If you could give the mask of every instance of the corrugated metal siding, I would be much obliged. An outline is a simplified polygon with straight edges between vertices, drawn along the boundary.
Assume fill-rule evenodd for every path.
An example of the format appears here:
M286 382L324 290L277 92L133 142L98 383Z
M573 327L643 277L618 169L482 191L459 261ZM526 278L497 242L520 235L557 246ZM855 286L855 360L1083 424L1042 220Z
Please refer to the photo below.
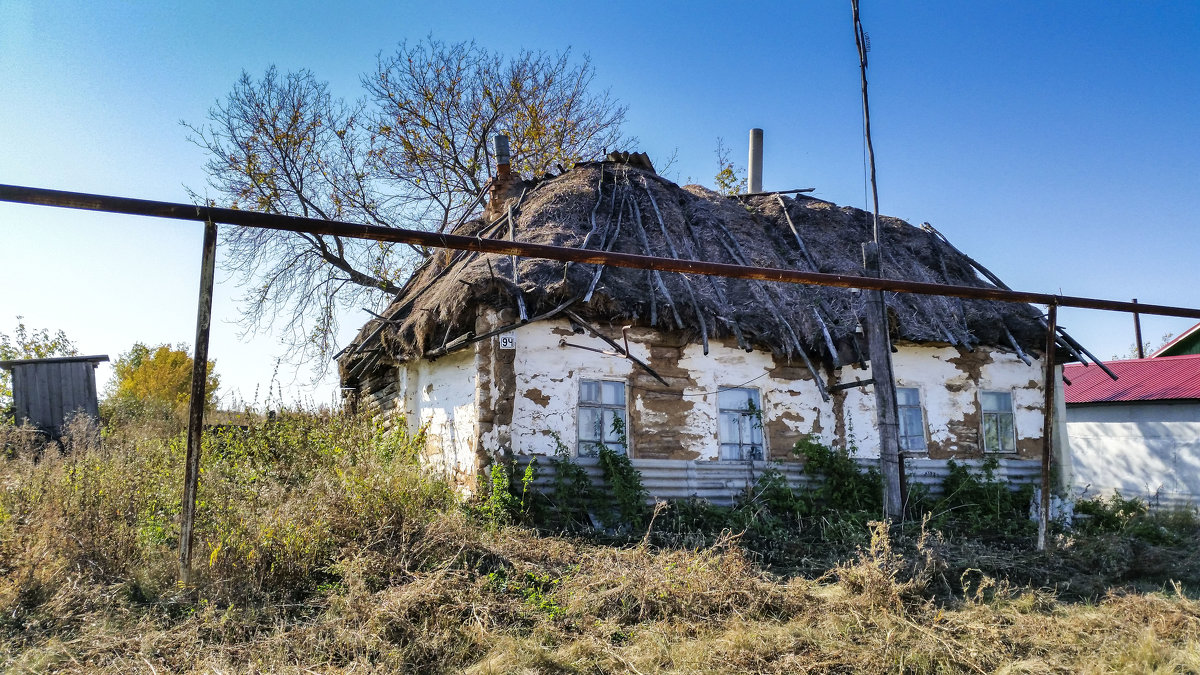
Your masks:
M783 472L792 488L803 489L809 485L811 477L804 473L802 464L794 462L747 461L743 462L646 459L633 459L632 463L639 471L651 501L684 499L697 496L715 504L730 505L737 496L769 469ZM928 486L931 494L940 495L944 478L949 474L948 460L932 459L909 459L906 463L909 485L919 483ZM1034 460L1001 459L996 475L997 479L1007 479L1015 488L1023 484L1036 483L1040 478L1040 461ZM552 490L551 458L539 457L540 470L534 484L541 491ZM593 485L600 485L602 473L597 458L584 457L573 460L588 472ZM955 461L976 471L980 470L983 460L969 459ZM858 459L863 471L878 464L878 459ZM530 460L528 455L517 459L522 467Z

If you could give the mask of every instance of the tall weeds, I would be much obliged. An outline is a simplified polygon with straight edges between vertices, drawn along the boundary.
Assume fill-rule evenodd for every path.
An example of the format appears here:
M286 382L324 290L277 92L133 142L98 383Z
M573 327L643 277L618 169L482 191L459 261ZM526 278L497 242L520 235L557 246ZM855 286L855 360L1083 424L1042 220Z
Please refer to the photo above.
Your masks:
M7 672L602 672L993 671L1017 662L1037 672L1157 668L1163 672L1188 672L1200 663L1200 607L1181 583L1164 593L1099 595L1097 604L1074 609L1046 590L1011 584L978 564L964 571L948 562L947 544L927 530L913 544L908 534L877 525L858 541L861 550L820 579L776 576L746 540L791 536L777 554L816 555L790 527L820 532L823 507L770 475L718 519L698 504L673 506L645 526L655 533L687 513L720 528L711 538L657 537L641 532L614 546L583 538L550 536L492 519L485 508L464 507L450 486L422 470L418 458L423 439L382 431L366 419L311 412L290 411L205 434L194 553L195 585L185 589L175 583L184 441L125 426L103 432L78 421L60 445L46 446L15 431L5 438L8 458L0 460L0 670ZM580 481L567 465L557 479L566 486ZM750 525L730 533L730 522ZM529 482L514 474L512 487Z

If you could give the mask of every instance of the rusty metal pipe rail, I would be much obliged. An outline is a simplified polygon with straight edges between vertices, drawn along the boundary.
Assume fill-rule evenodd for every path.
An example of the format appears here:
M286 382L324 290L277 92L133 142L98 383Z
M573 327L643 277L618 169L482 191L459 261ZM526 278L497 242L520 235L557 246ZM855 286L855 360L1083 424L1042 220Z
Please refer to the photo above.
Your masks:
M639 269L834 287L867 289L965 298L1027 303L1200 319L1200 309L1050 294L814 272L666 258L481 238L222 208L44 189L0 184L0 201L153 217L228 224L277 230L366 239L433 247Z

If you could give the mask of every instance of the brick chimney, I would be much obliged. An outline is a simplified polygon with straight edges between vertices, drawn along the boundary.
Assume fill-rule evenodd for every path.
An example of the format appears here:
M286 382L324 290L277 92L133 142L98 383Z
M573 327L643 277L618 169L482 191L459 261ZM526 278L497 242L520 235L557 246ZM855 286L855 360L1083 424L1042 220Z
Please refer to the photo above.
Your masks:
M520 176L511 171L510 164L509 140L506 134L498 134L493 137L493 153L496 160L496 175L491 184L488 197L488 202L485 212L485 218L493 220L503 215L505 202L511 197L517 196L522 182Z

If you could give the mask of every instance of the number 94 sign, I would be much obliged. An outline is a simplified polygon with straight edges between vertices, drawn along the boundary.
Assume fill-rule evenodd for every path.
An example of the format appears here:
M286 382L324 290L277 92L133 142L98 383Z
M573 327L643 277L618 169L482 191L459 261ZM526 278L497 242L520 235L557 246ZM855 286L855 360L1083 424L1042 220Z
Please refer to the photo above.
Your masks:
M516 336L515 332L511 331L498 335L499 348L503 350L515 350L516 346Z

